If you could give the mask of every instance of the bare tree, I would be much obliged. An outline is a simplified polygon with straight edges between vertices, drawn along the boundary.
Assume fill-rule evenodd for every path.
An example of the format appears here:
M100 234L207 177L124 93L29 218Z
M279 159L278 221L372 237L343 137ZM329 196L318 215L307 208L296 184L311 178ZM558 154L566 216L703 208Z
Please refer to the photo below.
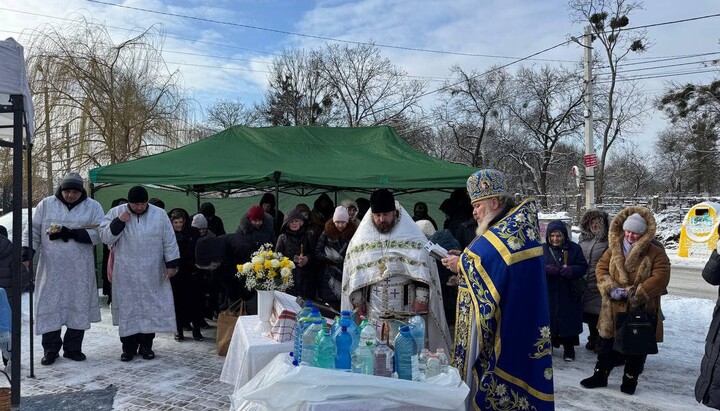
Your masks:
M595 84L596 106L594 112L594 123L598 129L596 133L600 138L599 144L600 154L595 174L595 191L597 203L602 203L602 197L605 187L605 166L611 147L624 136L632 132L638 125L646 109L646 101L642 93L637 90L637 84L622 78L620 67L632 52L640 53L646 50L646 34L644 30L628 30L630 14L642 8L642 2L630 0L569 0L570 18L575 22L590 25L593 39L598 41L601 47L595 55L594 61L601 61L604 67Z
M515 99L506 106L522 126L523 134L529 143L520 145L515 142L509 145L510 153L518 153L512 157L519 164L523 166L532 178L536 191L541 197L542 206L547 206L546 199L549 168L562 159L564 153L557 152L556 149L561 141L578 136L583 124L582 109L583 95L582 80L577 74L562 68L553 68L546 66L540 69L522 68L517 71L514 94ZM526 150L517 151L522 147Z
M401 116L412 117L413 111L417 109L425 87L423 82L416 80L409 80L405 72L380 55L379 50L373 45L361 45L353 46L347 45L327 44L319 55L320 69L323 77L333 90L333 94L339 110L339 124L352 127L388 124Z
M663 184L665 191L674 192L678 192L685 188L684 180L688 167L688 162L687 157L690 147L687 143L687 138L688 130L682 124L677 124L659 133L655 146L656 159L653 163L655 164L655 172Z
M45 121L50 121L54 157L55 162L66 163L65 168L76 170L123 161L176 146L180 135L186 127L187 106L178 82L178 72L168 72L161 55L163 33L156 27L152 27L139 35L117 44L113 42L105 27L81 17L62 27L47 25L40 28L28 47L30 86L36 96L43 96L42 90L47 86L49 119L44 116L44 101L37 98L35 104L38 117L36 134L43 135Z
M240 100L218 99L207 109L207 114L205 118L205 122L209 128L215 131L221 131L236 125L243 125L250 126L259 124L261 114L258 109L246 107Z
M485 164L483 154L483 143L487 138L498 134L501 127L497 120L505 106L512 77L502 69L492 68L485 73L476 71L468 73L458 66L451 67L452 79L447 81L442 90L440 105L434 109L434 113L439 123L443 124L452 133L454 144L460 155L458 160L475 167Z
M326 125L332 121L333 109L335 98L334 92L321 71L321 54L300 49L285 49L280 56L274 59L269 78L269 87L266 92L265 101L260 107L265 120L274 125Z
M621 152L611 154L607 169L607 180L613 188L616 195L634 197L646 193L647 188L651 186L655 180L655 175L650 168L646 156L640 151L636 145L629 143L619 147Z

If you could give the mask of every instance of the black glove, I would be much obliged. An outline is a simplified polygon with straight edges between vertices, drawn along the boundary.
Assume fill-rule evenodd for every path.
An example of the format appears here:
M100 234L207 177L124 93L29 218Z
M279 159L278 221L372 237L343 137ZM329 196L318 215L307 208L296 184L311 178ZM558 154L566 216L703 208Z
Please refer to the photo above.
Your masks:
M71 230L64 226L62 226L60 230L60 231L53 233L49 234L49 239L52 240L62 239L64 242L68 242L69 239L74 239L75 237L75 233Z

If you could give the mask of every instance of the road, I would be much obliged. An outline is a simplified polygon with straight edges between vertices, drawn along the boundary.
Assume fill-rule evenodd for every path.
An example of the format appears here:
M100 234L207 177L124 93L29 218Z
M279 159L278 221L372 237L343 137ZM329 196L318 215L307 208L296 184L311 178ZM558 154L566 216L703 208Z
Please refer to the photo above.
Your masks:
M677 265L671 266L671 273L670 282L668 288L668 293L673 296L700 298L714 300L718 300L718 287L708 284L701 276L702 267L697 267Z

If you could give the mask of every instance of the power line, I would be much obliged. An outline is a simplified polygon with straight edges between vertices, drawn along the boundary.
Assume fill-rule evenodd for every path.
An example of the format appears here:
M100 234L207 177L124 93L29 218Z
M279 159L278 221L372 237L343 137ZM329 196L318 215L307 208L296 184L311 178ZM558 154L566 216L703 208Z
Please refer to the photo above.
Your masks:
M429 49L375 43L341 39L323 36L288 31L244 24L211 19L175 13L166 12L118 4L97 0L85 0L88 2L121 8L161 15L175 17L216 24L226 25L243 28L295 36L356 45L368 45L377 47L437 54L445 54L472 57L479 57L505 59L517 59L517 57L509 56L496 55L461 52ZM572 62L574 61L545 59L534 59L538 61L559 62Z

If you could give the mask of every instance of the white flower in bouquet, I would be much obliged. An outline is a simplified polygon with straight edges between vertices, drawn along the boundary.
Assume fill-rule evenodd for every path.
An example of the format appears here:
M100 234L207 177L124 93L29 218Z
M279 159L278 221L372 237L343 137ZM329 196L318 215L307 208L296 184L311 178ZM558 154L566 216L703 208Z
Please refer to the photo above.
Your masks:
M245 285L248 290L264 290L271 291L275 290L284 291L293 285L292 274L292 269L296 267L291 260L279 253L273 252L271 244L265 244L252 254L251 261L246 263L237 265L237 277L245 279Z

